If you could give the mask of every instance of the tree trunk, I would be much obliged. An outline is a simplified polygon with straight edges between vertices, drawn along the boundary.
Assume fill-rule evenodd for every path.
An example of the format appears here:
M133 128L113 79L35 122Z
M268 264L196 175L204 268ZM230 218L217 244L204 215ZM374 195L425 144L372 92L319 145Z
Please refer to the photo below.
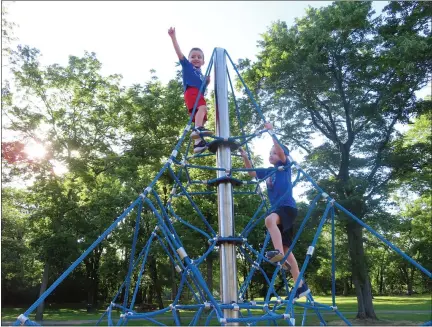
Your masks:
M211 253L207 256L206 260L207 266L207 272L206 276L208 289L213 293L213 265L214 257L212 253Z
M176 296L178 291L177 286L177 281L176 276L177 272L176 271L174 263L171 267L172 267L171 271L172 279L171 277L172 282L171 293L171 301L173 301L174 300Z
M384 265L381 265L380 269L379 270L379 295L383 295L384 285Z
M409 280L407 286L407 295L411 296L413 293L413 287L412 280Z
M149 261L149 269L151 276L154 292L155 292L157 301L158 301L159 309L163 309L164 305L163 306L162 293L162 289L157 276L157 266L156 261L152 256Z
M357 319L377 319L373 306L371 288L365 260L363 240L363 233L362 226L351 220L347 225L348 242L352 268L353 280L357 297L358 307Z
M99 244L94 250L92 255L88 257L84 260L86 268L86 275L88 283L87 300L87 312L93 312L96 308L97 304L97 300L99 281L99 275L100 257L102 252L102 248Z
M416 270L412 267L410 269L411 274L410 275L411 291L413 295L413 291L414 292L412 288L414 283L414 275L416 274Z
M44 269L39 295L39 297L46 291L48 283L49 277L49 264L45 262ZM38 323L43 321L43 315L45 303L45 300L40 303L40 304L37 308L37 310L35 319Z
M248 271L247 262L245 261L243 261L242 267L243 281L246 281L248 275ZM248 299L249 299L249 288L251 287L247 287L246 290L244 298L245 300Z
M148 303L147 297L148 299L147 287L143 287L142 296L142 302L144 303Z
M343 280L344 286L343 292L343 296L348 296L349 294L349 281L347 277L346 276Z

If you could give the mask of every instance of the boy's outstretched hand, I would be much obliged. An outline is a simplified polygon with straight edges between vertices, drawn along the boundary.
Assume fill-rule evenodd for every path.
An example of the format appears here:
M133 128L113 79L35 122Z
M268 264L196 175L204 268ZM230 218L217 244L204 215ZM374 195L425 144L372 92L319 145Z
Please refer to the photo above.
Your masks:
M176 36L175 32L175 28L171 27L170 27L168 31L169 36L172 38Z
M265 128L269 130L272 130L273 128L272 124L270 122L266 122L264 125Z

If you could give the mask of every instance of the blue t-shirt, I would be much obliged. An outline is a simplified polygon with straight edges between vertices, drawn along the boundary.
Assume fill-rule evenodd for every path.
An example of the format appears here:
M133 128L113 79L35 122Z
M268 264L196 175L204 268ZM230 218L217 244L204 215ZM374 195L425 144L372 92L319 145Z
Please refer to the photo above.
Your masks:
M256 170L257 178L262 179L269 175L266 180L267 190L268 195L272 206L278 201L280 197L283 197L279 203L277 207L288 206L296 208L296 203L292 195L291 170L290 166L282 171L276 170L276 172L270 176L274 168L262 168ZM289 164L288 158L285 164L280 161L276 163L274 167L283 166Z
M202 73L200 68L197 68L190 63L184 56L180 61L182 68L183 87L185 92L188 86L195 87L199 89L200 89L202 83L205 79L204 75ZM202 93L204 93L206 86L204 84L204 88Z

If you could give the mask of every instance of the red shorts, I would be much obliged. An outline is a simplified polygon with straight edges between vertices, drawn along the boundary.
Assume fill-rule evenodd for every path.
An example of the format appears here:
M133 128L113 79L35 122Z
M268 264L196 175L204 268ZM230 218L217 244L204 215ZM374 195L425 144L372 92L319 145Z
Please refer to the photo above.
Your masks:
M184 93L184 98L186 106L188 109L189 115L191 115L193 110L194 105L199 92L199 89L194 87L188 87L186 91ZM198 107L202 106L202 105L206 106L206 102L203 96L203 94L202 93L199 97L197 105L197 109L193 118L192 121L195 122L195 116L198 111ZM207 121L207 113L204 118L204 122Z

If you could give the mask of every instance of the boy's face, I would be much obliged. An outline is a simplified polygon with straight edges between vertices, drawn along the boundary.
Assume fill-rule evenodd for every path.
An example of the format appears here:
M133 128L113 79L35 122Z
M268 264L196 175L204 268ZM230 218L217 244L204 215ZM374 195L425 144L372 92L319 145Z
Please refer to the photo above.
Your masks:
M281 161L281 159L278 155L274 149L274 148L273 146L270 152L269 161L271 164L275 164L279 161Z
M204 57L202 52L198 50L194 50L190 52L188 60L192 63L192 65L198 68L200 68L204 63Z

